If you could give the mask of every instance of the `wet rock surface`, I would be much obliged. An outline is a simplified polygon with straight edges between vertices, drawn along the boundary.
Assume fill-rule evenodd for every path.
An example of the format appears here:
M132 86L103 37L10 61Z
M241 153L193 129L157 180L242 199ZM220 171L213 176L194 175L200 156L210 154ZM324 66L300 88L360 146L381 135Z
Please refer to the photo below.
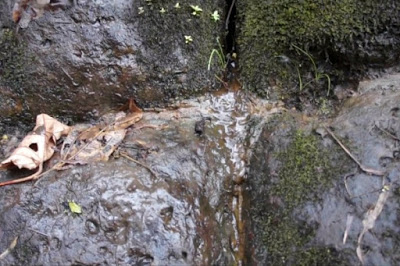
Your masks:
M256 105L247 99L252 97L237 91L218 96L209 95L194 101L182 103L184 107L171 111L166 110L160 113L145 112L143 119L131 130L120 148L108 162L78 166L58 172L50 172L41 178L37 184L30 183L3 187L0 196L0 220L2 224L0 234L0 250L4 251L15 237L19 235L17 247L1 262L8 265L100 264L141 265L207 265L211 264L230 265L243 261L244 249L241 185L243 181L248 152L241 142L253 143L260 131L251 125L260 125L268 115L281 109L264 101ZM74 201L82 207L82 215L72 213L67 206L68 201ZM25 172L1 172L2 180L24 176ZM195 133L196 123L208 116L201 135ZM11 140L2 150L4 156L17 141ZM146 165L139 165L123 156L123 153ZM142 127L150 124L164 127L158 129ZM58 159L54 158L46 166L48 170Z
M398 154L398 114L400 96L398 88L399 75L386 75L383 79L361 82L359 89L360 95L355 96L345 102L339 114L334 118L324 121L294 113L277 116L265 126L254 151L248 177L249 186L247 191L249 214L247 218L253 224L248 229L247 236L254 241L248 243L248 261L252 263L278 265L316 264L355 265L359 263L356 251L365 218L377 207L379 195L389 189L389 196L372 229L365 234L360 246L364 255L365 265L394 265L399 263L398 242L399 189L398 180L399 173ZM330 126L336 136L363 165L373 169L385 171L385 176L371 175L361 170L338 145L323 128L324 125ZM343 238L347 227L348 235L344 245ZM330 177L327 183L320 177ZM296 197L299 190L301 195Z
M175 8L176 1L161 2L157 1L64 1L67 5L47 8L43 15L32 20L26 25L17 25L11 21L11 12L15 1L7 0L0 3L0 28L0 46L2 50L0 56L0 87L1 85L0 118L4 125L10 119L24 119L26 124L41 112L51 113L55 116L61 116L68 120L81 121L97 117L117 104L121 104L134 95L140 106L145 107L165 104L171 99L186 97L215 87L214 73L207 70L208 58L212 49L217 46L216 39L219 35L223 21L214 21L210 18L213 11L223 12L223 1L203 1L200 7L203 11L195 16L190 5L182 3L179 8ZM193 42L185 43L185 35L192 36Z
M145 112L143 119L132 128L118 150L108 162L74 166L59 172L50 172L44 175L37 184L31 183L2 187L0 197L0 250L5 251L15 237L19 237L16 247L1 261L4 265L71 264L134 264L153 265L170 264L189 265L232 264L284 265L307 264L354 265L360 263L356 251L365 218L377 207L380 193L389 193L382 212L378 215L373 228L365 233L360 245L366 265L398 265L398 211L399 207L398 164L398 115L400 95L398 91L399 77L397 73L372 81L362 82L357 94L343 103L342 110L333 118L324 121L293 111L286 111L279 105L260 100L242 92L226 92L179 103L175 109L158 112ZM327 124L337 137L362 164L370 168L385 171L385 177L372 175L361 171L329 134L323 126ZM3 143L1 153L5 158L18 143L18 133ZM28 175L25 171L2 171L1 181ZM82 206L82 214L73 214L68 207L68 201L73 201ZM47 170L58 161L56 157L46 164ZM142 163L138 164L129 159L125 155ZM343 238L346 230L347 234L345 244ZM145 127L150 124L159 128Z

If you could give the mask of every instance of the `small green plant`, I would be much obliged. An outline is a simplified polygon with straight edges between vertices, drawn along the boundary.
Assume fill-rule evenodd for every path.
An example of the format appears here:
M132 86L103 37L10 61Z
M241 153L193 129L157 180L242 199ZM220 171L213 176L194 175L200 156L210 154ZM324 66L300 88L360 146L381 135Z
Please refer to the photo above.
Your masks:
M220 20L220 16L217 10L215 10L211 15L212 20L216 22Z
M185 35L184 37L185 39L185 43L188 44L192 42L193 42L193 40L192 36L188 35Z
M198 5L194 6L195 5L190 5L190 8L191 6L193 13L192 11L192 15L197 16L199 16L202 11L203 11Z
M303 84L299 68L297 67L298 76L299 80L299 84L300 90L301 91L308 85L313 81L318 82L321 78L325 77L327 79L328 83L328 87L327 96L329 96L331 87L331 81L329 75L325 73L320 72L317 67L313 58L309 53L297 46L293 44L291 45L299 52L307 56L312 64L313 69L314 73L314 80L312 80L308 82L305 84Z
M138 13L139 15L144 13L145 12L143 7L138 7Z
M226 60L224 54L221 43L220 42L218 36L217 39L216 38L218 44L219 50L218 50L214 48L211 52L208 63L208 71L210 71L211 67L211 63L214 57L214 55L217 55L218 58L220 63L221 67L224 68L226 64Z

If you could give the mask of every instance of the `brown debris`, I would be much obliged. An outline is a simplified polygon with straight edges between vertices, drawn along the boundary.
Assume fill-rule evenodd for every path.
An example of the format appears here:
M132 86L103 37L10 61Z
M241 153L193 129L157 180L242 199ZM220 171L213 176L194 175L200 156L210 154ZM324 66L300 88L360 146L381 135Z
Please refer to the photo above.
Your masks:
M23 182L29 180L37 179L43 170L43 163L52 157L56 141L62 136L68 134L70 130L70 127L45 114L39 114L36 119L36 125L32 132L25 137L18 146L8 158L0 163L0 169L8 169L17 167L20 169L24 168L31 170L35 169L39 167L38 171L34 174L25 178L0 183L1 186Z

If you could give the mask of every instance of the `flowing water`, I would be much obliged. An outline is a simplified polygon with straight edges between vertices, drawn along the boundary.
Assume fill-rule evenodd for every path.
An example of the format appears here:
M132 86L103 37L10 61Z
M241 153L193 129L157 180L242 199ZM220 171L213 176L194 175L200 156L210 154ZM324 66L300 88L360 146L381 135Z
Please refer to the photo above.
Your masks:
M210 106L208 115L211 115L211 122L210 130L216 134L207 135L207 142L206 149L208 153L214 155L216 159L221 159L221 165L217 166L219 170L216 177L228 184L228 189L230 196L230 205L232 229L232 234L229 238L231 243L230 244L237 265L243 265L245 243L246 239L245 234L245 223L243 219L243 211L244 205L243 190L246 183L248 160L251 156L251 151L253 146L258 139L264 124L271 115L282 110L278 104L274 104L254 98L250 95L239 91L230 91L225 93L212 96L204 102Z

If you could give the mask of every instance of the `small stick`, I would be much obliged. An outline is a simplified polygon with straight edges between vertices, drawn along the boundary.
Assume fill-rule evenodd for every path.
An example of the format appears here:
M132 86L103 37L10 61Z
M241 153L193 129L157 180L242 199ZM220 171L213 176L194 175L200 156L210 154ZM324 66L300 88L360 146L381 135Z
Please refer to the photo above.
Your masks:
M400 141L400 139L389 132L387 130L383 129L380 127L375 123L375 127L381 131L386 134L393 139L397 141Z
M13 241L12 241L10 245L4 252L0 254L0 260L4 259L15 247L17 243L19 236L15 237Z
M67 76L75 87L79 86L79 84L74 81L74 80L68 72L63 68L61 68L62 70Z
M50 236L46 234L31 228L29 228L27 229L38 234L39 234L43 236L47 236L46 237L50 238Z
M347 192L352 199L353 196L350 192L350 190L347 183L347 179L350 177L356 175L353 173L349 174L347 174L344 178L344 184Z
M360 168L360 169L366 173L378 176L384 176L386 173L382 171L366 167L359 162L355 156L350 153L350 152L340 141L334 134L332 131L325 126L324 127L325 129L330 135L340 146L346 153Z
M134 159L127 154L123 152L121 152L120 155L131 161L135 162L135 163L140 165L148 170L154 177L158 179L158 177L156 173L148 166Z
M41 162L39 166L39 167L38 171L31 175L30 176L18 179L7 181L0 183L0 187L3 186L7 185L20 183L25 182L31 180L35 180L39 178L42 174L43 168L43 162Z
M228 10L228 14L225 22L225 30L228 30L229 26L230 18L233 8L235 4L235 0L232 1L229 11Z

